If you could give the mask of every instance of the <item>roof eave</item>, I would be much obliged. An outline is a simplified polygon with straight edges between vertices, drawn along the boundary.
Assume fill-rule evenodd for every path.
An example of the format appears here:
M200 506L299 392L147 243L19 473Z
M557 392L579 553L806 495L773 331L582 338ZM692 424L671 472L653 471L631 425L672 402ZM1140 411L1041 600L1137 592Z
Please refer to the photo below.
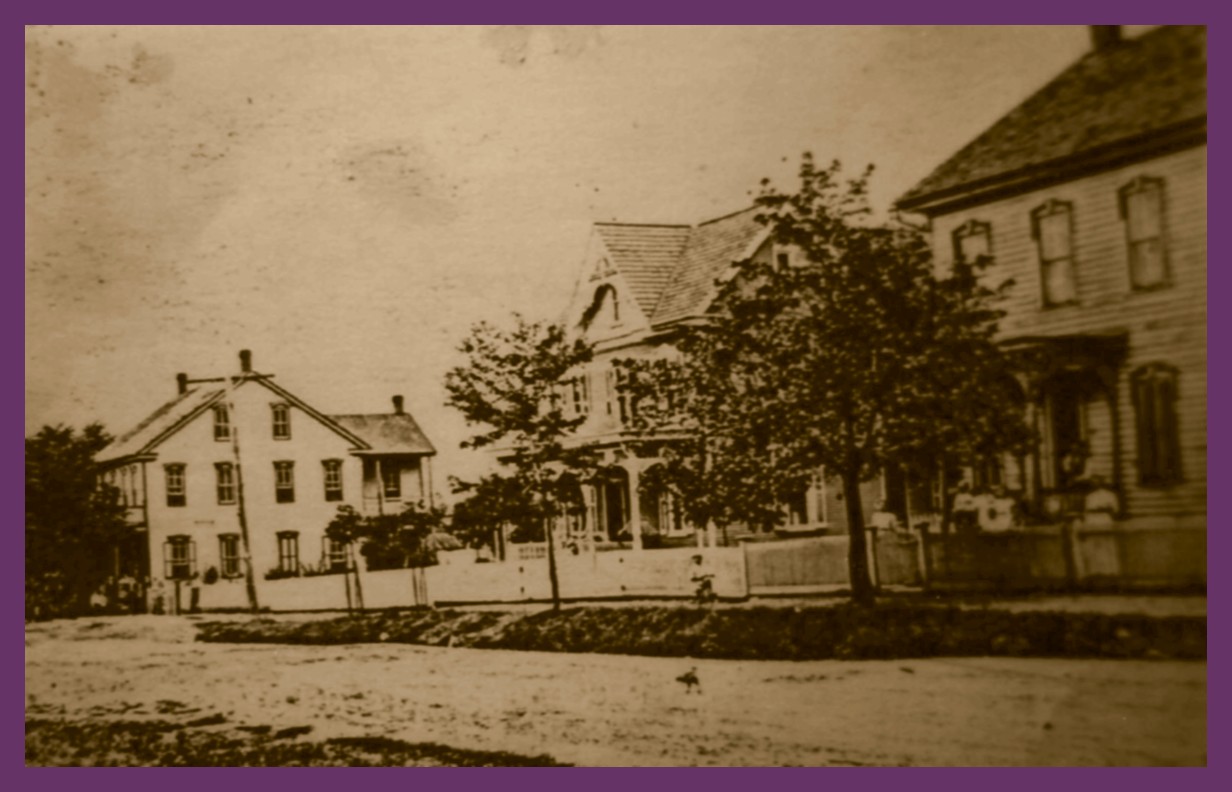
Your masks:
M917 195L907 195L896 202L895 207L901 211L934 216L1064 182L1086 175L1111 169L1206 144L1208 118L1204 115L1110 144L1004 173Z

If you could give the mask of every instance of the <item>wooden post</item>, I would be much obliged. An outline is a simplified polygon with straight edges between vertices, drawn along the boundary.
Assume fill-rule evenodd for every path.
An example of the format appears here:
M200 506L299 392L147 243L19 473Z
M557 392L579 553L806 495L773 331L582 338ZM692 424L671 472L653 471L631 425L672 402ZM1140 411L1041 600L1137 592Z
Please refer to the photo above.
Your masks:
M346 555L347 575L349 576L353 569L354 575L355 607L362 613L365 609L362 586L361 573L358 559L356 556L354 544L351 540L346 543Z
M629 517L626 524L630 526L631 539L634 550L639 551L643 550L641 531L641 509L639 487L640 474L639 466L636 460L631 460L627 468L629 487Z

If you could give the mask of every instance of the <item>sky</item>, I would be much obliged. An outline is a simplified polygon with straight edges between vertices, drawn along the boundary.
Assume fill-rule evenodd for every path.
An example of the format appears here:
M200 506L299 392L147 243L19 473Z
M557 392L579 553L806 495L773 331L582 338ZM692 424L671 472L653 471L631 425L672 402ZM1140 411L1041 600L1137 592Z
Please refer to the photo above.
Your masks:
M469 428L444 402L443 374L462 360L455 349L476 321L506 322L514 310L536 319L556 319L567 306L594 221L696 223L749 206L763 177L788 190L802 151L856 169L874 163L873 202L882 208L1089 49L1084 27L504 27L29 27L26 40L26 428L100 421L114 434L125 431L175 394L176 372L204 378L238 371L238 350L252 349L255 367L326 413L389 412L391 395L400 393L439 451L435 480L443 493L447 474L471 477L489 466L487 456L458 449Z

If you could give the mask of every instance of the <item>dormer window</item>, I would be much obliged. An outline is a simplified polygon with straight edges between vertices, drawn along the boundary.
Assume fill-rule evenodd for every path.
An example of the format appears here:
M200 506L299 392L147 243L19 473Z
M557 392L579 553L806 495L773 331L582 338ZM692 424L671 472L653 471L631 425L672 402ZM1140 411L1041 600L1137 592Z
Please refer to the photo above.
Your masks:
M1037 244L1040 262L1043 303L1045 308L1076 303L1077 297L1074 257L1072 205L1067 202L1052 200L1032 212L1032 231Z
M1134 289L1149 289L1167 285L1169 281L1164 233L1163 210L1163 182L1158 178L1140 177L1119 190L1119 210L1125 225L1131 283Z
M277 440L289 440L291 437L290 414L290 407L286 404L279 403L272 405L272 416L273 438Z
M991 227L989 223L971 220L954 230L952 237L954 262L970 265L983 258L991 257L992 252L991 237Z
M228 406L224 404L214 405L213 411L214 419L214 439L217 441L229 441L231 438L231 427Z

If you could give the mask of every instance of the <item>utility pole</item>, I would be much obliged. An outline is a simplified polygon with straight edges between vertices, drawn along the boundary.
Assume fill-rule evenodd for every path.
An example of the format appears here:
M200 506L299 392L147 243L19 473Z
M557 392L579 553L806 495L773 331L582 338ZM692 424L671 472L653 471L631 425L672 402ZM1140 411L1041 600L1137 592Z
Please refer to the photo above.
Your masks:
M245 579L248 602L251 610L254 614L259 612L259 605L255 583L246 513L242 466L238 433L238 423L234 419L236 415L233 404L229 399L223 402L228 411L236 480L237 511L245 570ZM241 376L233 378L224 398L228 398L245 378Z

